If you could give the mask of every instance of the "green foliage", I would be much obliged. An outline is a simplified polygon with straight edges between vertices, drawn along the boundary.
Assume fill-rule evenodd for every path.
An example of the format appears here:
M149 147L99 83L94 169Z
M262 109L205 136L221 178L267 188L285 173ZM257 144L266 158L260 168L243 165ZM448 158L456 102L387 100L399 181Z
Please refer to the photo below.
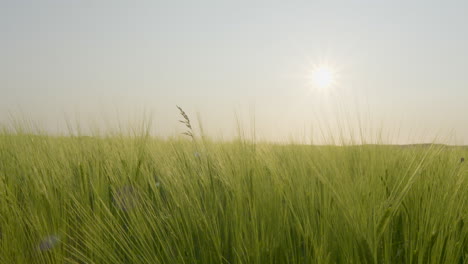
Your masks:
M131 137L62 137L38 136L4 131L0 136L0 263L468 263L468 165L459 158L468 156L468 149L440 145L407 147L378 145L348 146L325 146L254 144L245 140L217 143L206 139L196 144L192 141L176 138L165 140L153 139L146 135Z

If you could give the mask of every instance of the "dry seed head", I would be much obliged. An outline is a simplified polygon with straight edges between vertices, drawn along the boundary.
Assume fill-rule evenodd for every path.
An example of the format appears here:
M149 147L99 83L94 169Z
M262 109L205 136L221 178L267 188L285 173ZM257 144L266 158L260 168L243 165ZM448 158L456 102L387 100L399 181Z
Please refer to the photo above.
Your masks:
M189 129L181 134L183 134L188 136L192 138L193 141L194 137L193 130L192 128L189 117L188 116L182 108L176 105L177 108L179 109L180 113L184 119L185 120L180 120L178 121L182 123Z

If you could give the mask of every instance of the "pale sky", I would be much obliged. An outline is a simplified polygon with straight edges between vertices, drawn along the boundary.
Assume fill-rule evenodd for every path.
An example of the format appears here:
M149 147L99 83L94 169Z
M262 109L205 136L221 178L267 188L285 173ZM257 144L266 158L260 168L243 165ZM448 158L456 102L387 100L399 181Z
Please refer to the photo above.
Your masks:
M10 115L22 115L41 123L50 131L64 126L64 119L78 119L82 122L104 123L112 119L141 119L144 110L153 114L155 134L165 136L178 133L182 130L175 105L181 105L194 120L198 111L208 133L216 137L228 137L236 132L235 112L246 126L255 118L257 136L270 140L300 137L321 126L318 120L334 120L338 114L362 115L366 127L385 130L393 143L427 141L435 135L452 136L451 143L468 145L468 1L194 1L160 1L0 0L0 122L7 122ZM313 67L327 62L336 73L335 86L319 90L312 85L309 78Z

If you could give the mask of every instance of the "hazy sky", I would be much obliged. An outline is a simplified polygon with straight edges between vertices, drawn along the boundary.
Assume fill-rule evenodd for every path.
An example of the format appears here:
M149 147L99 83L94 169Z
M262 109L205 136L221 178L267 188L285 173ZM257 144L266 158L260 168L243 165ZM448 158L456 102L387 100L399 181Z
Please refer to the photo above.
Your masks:
M103 120L141 118L145 109L153 114L156 133L160 135L172 134L181 130L175 105L181 105L194 119L197 112L201 115L203 123L210 134L228 136L235 132L235 112L246 125L254 118L258 135L266 139L276 139L301 136L320 126L317 120L334 120L338 107L354 116L357 112L364 117L365 126L385 129L394 142L423 141L421 135L445 134L452 130L458 144L468 143L468 1L230 1L85 1L77 0L43 1L0 0L0 120L5 121L10 113L26 115L52 129L62 126L65 118L99 122ZM325 62L332 65L337 75L336 85L328 89L314 89L309 80L311 68Z

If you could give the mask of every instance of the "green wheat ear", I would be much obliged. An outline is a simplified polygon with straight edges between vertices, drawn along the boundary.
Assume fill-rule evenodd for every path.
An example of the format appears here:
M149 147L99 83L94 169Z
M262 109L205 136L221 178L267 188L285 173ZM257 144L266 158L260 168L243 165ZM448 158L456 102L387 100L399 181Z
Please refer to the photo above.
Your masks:
M188 115L184 112L182 108L176 105L176 106L179 110L184 120L179 120L179 122L183 123L187 128L188 130L182 133L183 134L188 136L192 138L192 140L194 140L194 136L192 127Z

